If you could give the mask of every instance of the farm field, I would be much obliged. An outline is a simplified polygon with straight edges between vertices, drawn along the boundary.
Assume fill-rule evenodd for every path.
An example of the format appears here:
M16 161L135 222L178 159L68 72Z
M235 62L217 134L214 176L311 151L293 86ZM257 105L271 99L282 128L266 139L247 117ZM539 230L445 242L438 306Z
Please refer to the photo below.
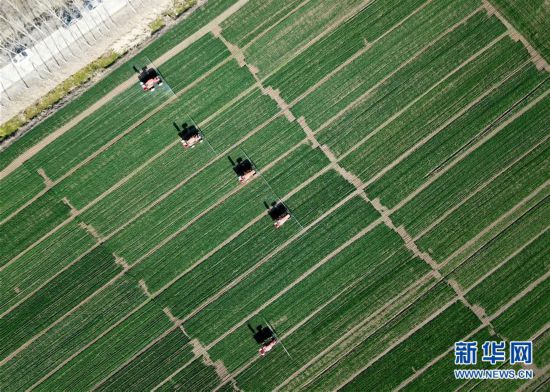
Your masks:
M0 153L0 391L100 391L429 390L543 390L550 376L550 90L548 3L497 0L209 0L86 91ZM532 370L531 378L503 381L454 379L454 343L459 341L533 341L534 364L485 363L479 350L474 369ZM153 91L143 92L131 67L156 66L164 83ZM183 148L179 131L189 125L197 126L204 140L191 148ZM249 162L257 172L246 184L238 181L242 162ZM291 218L278 229L274 224L277 202ZM259 356L266 332L278 342L264 357Z

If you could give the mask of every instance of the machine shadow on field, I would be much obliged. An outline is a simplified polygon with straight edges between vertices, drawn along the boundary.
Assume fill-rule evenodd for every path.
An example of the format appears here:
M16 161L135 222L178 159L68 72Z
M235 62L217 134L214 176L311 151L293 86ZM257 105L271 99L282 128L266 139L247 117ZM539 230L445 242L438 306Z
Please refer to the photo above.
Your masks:
M272 330L267 326L264 326L260 324L255 327L257 328L253 328L249 321L247 325L251 332L255 341L259 344L261 345L262 344L266 341L270 339L274 338L274 334Z
M188 140L192 137L199 134L201 132L200 131L196 126L192 124L190 126L187 122L183 122L180 126L174 120L173 125L175 128L180 139L184 140Z
M252 162L248 159L244 159L241 157L237 158L235 162L231 157L232 156L228 156L228 159L233 168L233 169L237 176L241 177L250 172L254 170L254 166Z

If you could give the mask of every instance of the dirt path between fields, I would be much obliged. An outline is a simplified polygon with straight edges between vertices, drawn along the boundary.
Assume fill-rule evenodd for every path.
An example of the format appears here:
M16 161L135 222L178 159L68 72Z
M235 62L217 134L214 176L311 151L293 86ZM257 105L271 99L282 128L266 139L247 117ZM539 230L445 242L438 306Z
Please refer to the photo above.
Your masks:
M486 227L474 237L468 241L450 255L443 261L439 264L439 268L445 266L457 256L466 250L471 246L475 244L478 239L485 235L500 223L512 215L540 193L542 191L550 185L550 180L548 180L541 185L532 192L518 203L514 207L507 211Z
M522 65L504 79L493 85L490 88L452 116L446 121L407 150L399 156L393 161L365 182L366 186L368 186L375 182L401 163L416 151L444 130L467 112L502 86L514 76L523 69L523 65ZM513 108L525 98L522 98L511 107ZM504 115L497 117L495 122L499 121ZM538 87L544 82L541 83Z
M289 291L295 287L328 262L336 257L344 250L363 237L381 223L382 221L380 218L370 224L331 252L317 263L311 267L282 290L265 302L262 305L233 326L213 341L207 345L207 349L209 349L216 345L243 325L252 317L257 315Z
M133 77L114 87L111 91L98 101L64 125L24 152L1 171L0 172L0 180L3 179L52 142L61 136L67 131L93 113L123 91L135 84L135 79ZM218 25L237 11L249 1L247 0L239 0L211 21L202 27L197 31L183 40L177 45L155 60L155 65L158 67L201 38L211 31L212 26Z
M522 43L529 53L535 66L540 70L543 70L550 73L550 66L548 63L529 42L522 34L518 32L508 20L501 14L499 10L491 4L489 0L482 0L483 5L486 9L489 15L495 15L508 30L511 38Z
M366 142L373 137L417 103L435 89L472 62L496 44L506 36L503 34L492 41L487 45L460 64L421 94L411 101L400 110L394 114L369 133L344 154L339 159L343 159L355 151Z
M465 197L446 211L429 225L418 234L415 236L414 241L416 241L431 231L453 213L469 201L473 197L488 187L491 183L504 174L523 159L527 157L536 149L546 142L550 137L550 136L545 136L542 140L535 144L525 152L513 160L502 168L488 179L483 182Z
M400 201L397 205L390 210L390 215L401 208L410 201L432 184L439 178L472 152L492 138L502 130L536 105L550 94L550 90L548 90L531 102L484 136L473 145L454 159L413 192Z

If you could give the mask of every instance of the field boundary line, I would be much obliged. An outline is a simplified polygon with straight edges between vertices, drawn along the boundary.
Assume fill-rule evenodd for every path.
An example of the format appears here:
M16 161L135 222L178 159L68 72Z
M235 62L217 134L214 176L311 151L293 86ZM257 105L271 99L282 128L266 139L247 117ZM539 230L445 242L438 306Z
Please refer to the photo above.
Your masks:
M489 322L493 321L517 302L541 283L550 277L550 270L543 275L529 285L500 308L491 316L489 318ZM354 373L354 375L341 384L338 388L339 389L354 379L360 374L396 347L398 345L391 345L394 347L389 348L384 352L371 361L359 371ZM427 320L431 321L433 318L431 315L428 319L417 325L408 333L402 336L399 343L403 342L415 332L419 330L418 326L423 326L427 324ZM477 333L482 329L486 327L486 325L482 324L474 330L473 333ZM442 308L447 308L451 305L446 304L436 312L440 314ZM457 297L451 301L451 304L457 302Z
M524 65L520 66L512 73L502 80L492 86L474 100L452 116L446 121L429 134L420 140L407 150L400 155L393 161L387 165L366 181L364 183L368 186L375 182L397 166L432 139L443 131L461 117L502 86L514 76L522 70L523 70L526 63ZM523 97L512 105L512 109L525 98ZM496 121L500 120L505 114L497 117ZM533 91L541 85L544 81L537 85ZM507 109L505 113L509 113Z
M489 132L484 137L480 139L473 145L455 158L447 165L435 174L418 188L409 194L390 210L390 215L401 208L414 198L452 168L459 162L471 153L484 144L509 125L524 114L549 95L550 90L548 90L534 100Z
M96 111L113 98L135 83L135 78L132 77L118 85L102 98L87 109L59 128L51 134L44 138L38 143L21 154L5 168L0 171L0 181L6 177L37 153L77 124ZM223 12L194 33L187 37L175 46L156 59L155 63L160 66L180 52L210 32L211 26L219 24L232 15L248 2L248 0L239 0L229 7Z
M250 318L255 316L277 300L300 283L306 279L324 265L336 257L343 251L370 232L382 222L381 217L372 222L352 237L339 246L318 262L307 270L301 275L264 303L234 325L224 333L207 345L208 350L220 342L247 322Z
M430 232L450 215L469 201L473 197L491 185L495 181L512 169L535 150L547 142L550 137L550 134L542 139L522 154L518 156L508 164L502 168L488 179L474 189L465 197L452 207L451 207L413 238L417 241Z
M414 53L411 56L383 78L376 83L362 94L332 117L326 121L319 127L317 128L315 132L319 132L326 128L339 119L348 111L359 105L373 92L407 66L411 64L427 51L439 42L442 38L451 33L459 27L464 24L473 16L482 10L482 5L438 35L431 41ZM499 38L503 38L507 33L503 33Z
M371 321L387 312L391 312L394 306L399 300L403 300L407 301L407 296L414 295L415 290L420 289L423 284L428 283L430 279L437 278L432 271L423 275L413 282L404 289L392 297L381 306L375 310L365 318L361 320L354 326L304 364L274 389L275 391L279 391L295 379L300 374L336 347L362 329ZM379 330L380 327L365 337L366 338L360 340L359 344L373 335ZM387 321L389 322L394 319L397 315L402 314L402 309ZM433 285L426 290L428 292L440 282L436 280ZM413 302L405 307L406 309L417 301L413 297ZM311 380L302 386L308 386L312 381ZM333 366L328 364L323 372L329 367ZM352 345L351 350L357 345ZM381 325L382 328L387 322ZM419 295L422 297L425 293ZM336 362L341 360L337 358Z
M547 180L528 195L523 199L492 222L472 238L465 243L439 264L439 268L443 267L450 263L453 259L470 248L471 246L475 245L476 241L489 232L500 223L526 204L535 197L546 188L550 185L550 180Z
M365 46L357 51L344 62L331 71L321 79L292 101L289 105L291 108L314 91L321 86L333 76L352 63L364 54L381 40L401 26L407 21L414 16L432 2L434 0L427 0L408 15L393 26L373 41L369 42L365 42Z
M550 73L550 66L544 58L529 42L502 14L489 0L482 0L482 4L487 11L489 15L495 15L505 27L509 30L511 38L516 41L520 41L527 50L531 57L532 61L539 70L543 70Z
M99 292L110 286L116 282L124 273L124 271L121 271L102 286L97 290L91 294L77 305L39 332L24 343L15 350L3 358L0 362L0 367L6 364L14 358L21 352L31 345L32 343L45 334L66 318L70 316L74 312L76 307L79 307L93 299Z
M465 67L475 60L484 53L489 50L500 41L508 35L502 34L493 40L484 47L465 60L422 93L408 103L401 109L390 117L359 141L351 148L339 157L343 159L355 151L366 142L377 134L395 120L438 87L450 78L459 72Z

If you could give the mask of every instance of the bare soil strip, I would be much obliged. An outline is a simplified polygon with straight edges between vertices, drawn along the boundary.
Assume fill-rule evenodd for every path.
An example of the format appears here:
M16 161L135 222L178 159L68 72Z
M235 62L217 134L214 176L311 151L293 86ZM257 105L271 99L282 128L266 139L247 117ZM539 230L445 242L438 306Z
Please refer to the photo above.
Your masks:
M491 4L489 0L482 0L483 5L486 9L489 15L495 15L504 25L510 32L511 38L522 43L528 51L531 57L534 64L540 70L545 70L546 72L550 72L550 66L548 63L529 42L523 35L519 33L505 17Z
M40 169L37 169L37 173L43 178L45 187L44 193L54 185L54 181L49 178L45 172L46 171L42 168L38 168ZM8 219L5 219L1 222L3 223Z
M91 224L87 224L83 222L81 222L80 221L79 226L87 232L99 243L103 242L103 238L102 237L99 233Z
M20 166L26 161L77 124L96 111L116 96L128 88L135 84L135 79L131 78L117 86L97 102L51 134L47 136L35 145L23 153L0 172L0 181ZM173 48L165 53L154 61L157 67L161 65L210 32L213 25L218 25L246 4L249 0L239 0L218 16L191 35L183 40Z
M540 101L544 99L550 94L550 90L548 90L534 100L503 122L497 127L492 130L468 149L459 155L443 168L413 192L406 197L390 210L390 215L401 208L419 194L433 183L445 173L455 166L456 164L493 137L499 132L540 102Z

